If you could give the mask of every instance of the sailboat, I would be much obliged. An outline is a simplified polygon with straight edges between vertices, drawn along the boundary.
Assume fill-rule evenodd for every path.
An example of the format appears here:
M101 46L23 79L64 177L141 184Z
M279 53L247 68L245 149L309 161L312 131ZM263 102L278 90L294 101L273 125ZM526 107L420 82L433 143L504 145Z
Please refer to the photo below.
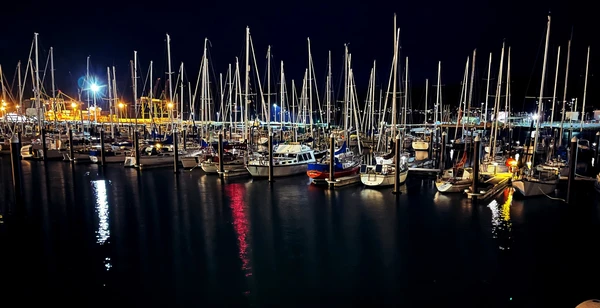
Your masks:
M381 187L394 185L396 175L398 175L400 184L405 182L408 174L408 166L406 162L406 156L395 157L402 154L396 152L396 144L403 141L399 133L395 137L391 152L382 156L375 156L375 165L361 165L360 174L361 181L364 185L372 187ZM394 21L394 27L397 31L394 42L394 54L392 68L393 89L392 94L392 136L396 133L397 114L396 109L397 103L396 99L397 93L397 80L398 60L399 48L398 44L399 40L399 30L395 25L395 18ZM395 161L400 161L400 164L396 165Z
M534 140L533 153L530 157L531 160L527 162L527 169L522 171L521 177L517 180L513 181L512 185L518 193L526 197L545 195L554 192L559 181L559 173L552 170L539 170L536 168L531 168L531 166L535 161L535 154L537 151L537 147L539 135L539 131L542 111L542 102L538 106L537 116L540 120L536 122L536 127ZM544 58L539 98L540 103L543 97L544 83L546 72L547 57L549 40L550 26L550 16L548 16Z
M334 152L334 177L337 178L357 174L360 168L360 163L359 156L354 155L353 151L348 151L345 140L341 148ZM308 169L307 174L311 179L311 183L316 185L323 184L327 184L327 180L330 176L329 169L331 161L330 157L326 156L318 162L308 164Z
M464 153L462 159L452 168L445 170L443 175L436 180L435 184L438 191L442 193L455 193L462 192L466 189L470 187L472 183L472 168L463 168L467 160L467 156L466 152L462 152Z

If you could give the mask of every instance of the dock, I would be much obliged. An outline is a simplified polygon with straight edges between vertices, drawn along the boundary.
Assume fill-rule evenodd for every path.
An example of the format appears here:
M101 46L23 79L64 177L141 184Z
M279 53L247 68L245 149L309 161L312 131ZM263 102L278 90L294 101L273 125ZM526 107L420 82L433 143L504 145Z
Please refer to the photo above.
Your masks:
M473 192L469 191L469 190L465 192L469 199L475 199L479 201L484 201L496 195L504 190L510 183L510 177L495 177L486 182L494 185L490 188L484 191L483 189L478 192Z

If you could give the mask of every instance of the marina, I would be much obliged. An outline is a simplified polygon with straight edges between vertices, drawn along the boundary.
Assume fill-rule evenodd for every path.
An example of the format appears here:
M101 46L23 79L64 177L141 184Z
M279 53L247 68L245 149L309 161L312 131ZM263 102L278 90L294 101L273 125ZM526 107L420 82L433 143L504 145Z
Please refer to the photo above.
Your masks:
M118 306L232 306L236 307L305 306L364 306L571 307L600 295L597 283L584 279L600 274L594 254L579 252L594 246L600 236L600 110L595 110L596 83L590 63L591 47L570 49L573 37L551 36L551 29L565 27L548 13L546 21L534 19L544 31L525 91L521 45L503 39L489 49L472 48L455 63L427 60L435 77L422 78L423 60L411 52L411 34L401 33L396 13L389 20L385 61L365 60L364 49L346 42L333 52L306 37L303 57L278 57L285 44L265 42L261 26L256 37L250 26L240 27L239 55L229 59L206 37L192 47L197 61L182 62L182 36L163 33L150 49L165 50L162 61L148 60L148 49L127 51L128 67L87 56L68 65L85 65L85 72L60 89L65 80L55 78L69 52L52 46L56 37L34 32L27 60L17 61L12 82L7 78L6 63L0 63L0 248L0 279L10 297L25 298L34 294L49 305Z

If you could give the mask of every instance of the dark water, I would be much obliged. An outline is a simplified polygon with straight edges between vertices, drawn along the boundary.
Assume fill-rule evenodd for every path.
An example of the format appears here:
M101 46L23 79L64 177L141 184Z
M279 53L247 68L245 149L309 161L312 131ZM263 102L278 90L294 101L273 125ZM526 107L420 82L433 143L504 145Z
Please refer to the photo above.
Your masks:
M305 176L278 179L272 186L267 182L247 180L225 183L198 170L175 175L168 169L137 172L110 165L102 173L97 166L72 166L62 162L24 162L27 220L15 226L6 222L0 226L2 300L41 301L45 304L77 305L83 307L112 305L188 307L235 306L381 306L430 307L434 305L461 307L573 307L584 300L600 297L598 255L600 218L594 194L582 194L581 201L572 206L545 198L524 201L513 198L509 189L495 201L474 206L459 196L437 195L431 179L410 178L397 202L390 189L374 190L356 186L332 192L309 186ZM5 213L12 201L9 159L4 156L1 163L2 208Z

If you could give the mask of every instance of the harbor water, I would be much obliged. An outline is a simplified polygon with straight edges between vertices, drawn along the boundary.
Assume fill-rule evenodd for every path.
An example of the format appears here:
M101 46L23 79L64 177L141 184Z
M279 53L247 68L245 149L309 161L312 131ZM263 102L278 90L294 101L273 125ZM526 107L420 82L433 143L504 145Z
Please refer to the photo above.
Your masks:
M10 307L13 300L21 304L39 302L50 305L94 307L98 306L229 307L301 306L375 306L431 307L438 305L461 307L574 307L585 300L600 297L598 257L595 248L600 238L600 216L595 191L578 192L579 202L571 205L545 197L524 200L514 197L509 187L494 200L473 204L461 195L441 195L437 193L432 179L410 176L399 197L391 193L393 188L369 189L359 185L331 191L311 186L306 176L279 178L274 181L245 179L225 181L197 170L174 173L170 168L138 171L121 166L72 165L64 162L23 162L25 218L13 219L7 214L15 210L9 156L0 157L0 212L3 216L0 226L0 280L3 286L2 306Z

